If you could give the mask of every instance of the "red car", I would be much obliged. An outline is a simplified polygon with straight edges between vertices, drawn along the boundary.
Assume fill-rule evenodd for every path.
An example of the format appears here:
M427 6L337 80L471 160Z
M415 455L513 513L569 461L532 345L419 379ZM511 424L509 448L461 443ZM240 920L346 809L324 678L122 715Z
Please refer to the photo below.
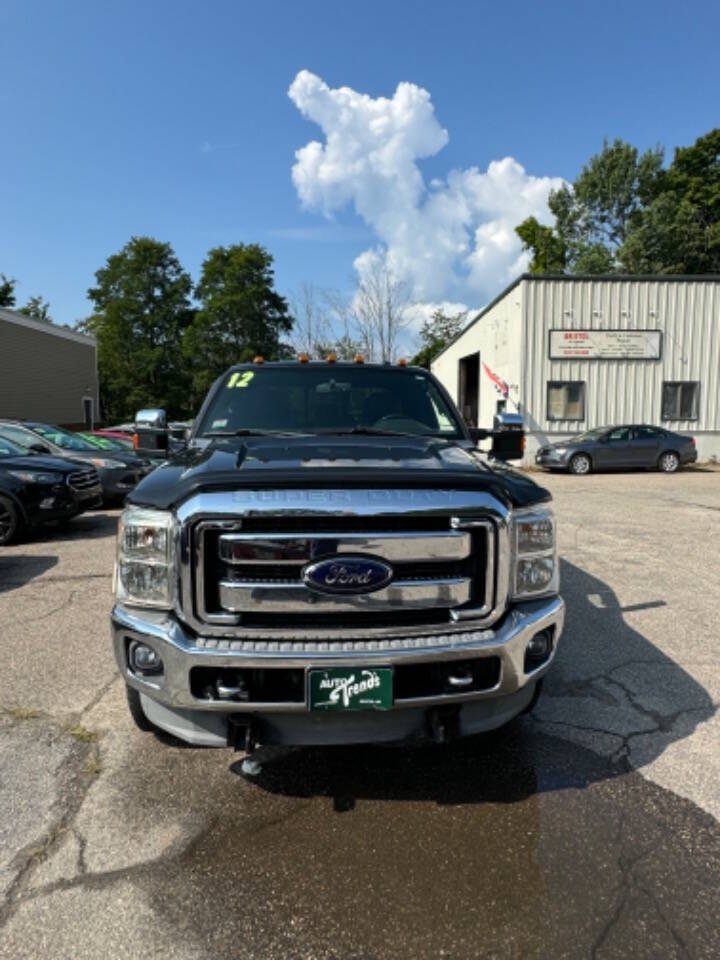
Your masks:
M132 450L133 448L133 441L132 434L114 430L96 430L89 433L94 436L120 442L125 447Z

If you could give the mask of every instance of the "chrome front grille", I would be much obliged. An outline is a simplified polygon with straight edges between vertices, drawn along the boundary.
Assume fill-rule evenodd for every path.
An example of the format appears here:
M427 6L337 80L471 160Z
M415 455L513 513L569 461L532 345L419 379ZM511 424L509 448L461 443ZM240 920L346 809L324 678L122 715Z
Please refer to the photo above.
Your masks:
M317 636L356 631L360 636L394 628L398 631L481 619L495 604L496 525L490 518L464 518L434 515L427 517L292 517L282 516L232 520L202 520L194 525L191 540L194 553L195 586L194 595L196 617L201 623L239 629L308 631ZM303 580L303 568L310 563L346 555L377 557L393 565L393 580L385 587L370 593L330 595L313 590ZM363 521L372 530L358 530Z
M99 483L99 477L96 468L89 468L71 473L68 477L68 484L75 490L81 491L86 490L95 486Z

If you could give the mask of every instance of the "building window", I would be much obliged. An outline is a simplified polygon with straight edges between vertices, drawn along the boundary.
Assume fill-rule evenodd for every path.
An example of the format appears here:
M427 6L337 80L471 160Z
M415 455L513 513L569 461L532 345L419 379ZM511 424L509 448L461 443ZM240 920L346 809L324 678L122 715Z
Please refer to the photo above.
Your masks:
M585 381L554 381L547 384L547 420L552 421L558 420L585 421Z
M683 382L663 382L661 418L664 420L697 420L698 413L699 381L685 381Z

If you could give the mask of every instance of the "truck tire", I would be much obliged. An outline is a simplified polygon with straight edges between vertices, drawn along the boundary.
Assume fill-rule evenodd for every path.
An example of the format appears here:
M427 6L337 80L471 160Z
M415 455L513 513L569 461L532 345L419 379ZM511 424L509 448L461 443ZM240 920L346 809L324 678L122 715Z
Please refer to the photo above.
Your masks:
M144 712L142 706L139 692L135 689L126 684L126 695L129 712L135 725L143 732L154 732L157 728L149 721Z
M18 507L13 500L8 497L0 496L0 546L7 545L11 543L18 538L23 526L23 520Z

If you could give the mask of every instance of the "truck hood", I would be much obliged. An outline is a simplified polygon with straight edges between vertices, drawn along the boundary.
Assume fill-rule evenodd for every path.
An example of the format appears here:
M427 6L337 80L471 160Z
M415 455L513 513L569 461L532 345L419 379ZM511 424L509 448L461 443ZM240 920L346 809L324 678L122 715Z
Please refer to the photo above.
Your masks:
M488 491L508 507L529 505L551 499L550 493L519 471L500 461L489 460L472 447L441 439L416 437L291 437L274 436L224 439L202 447L191 447L169 460L144 479L127 498L130 503L166 509L176 506L193 494L202 491L296 488L393 488L462 489Z

